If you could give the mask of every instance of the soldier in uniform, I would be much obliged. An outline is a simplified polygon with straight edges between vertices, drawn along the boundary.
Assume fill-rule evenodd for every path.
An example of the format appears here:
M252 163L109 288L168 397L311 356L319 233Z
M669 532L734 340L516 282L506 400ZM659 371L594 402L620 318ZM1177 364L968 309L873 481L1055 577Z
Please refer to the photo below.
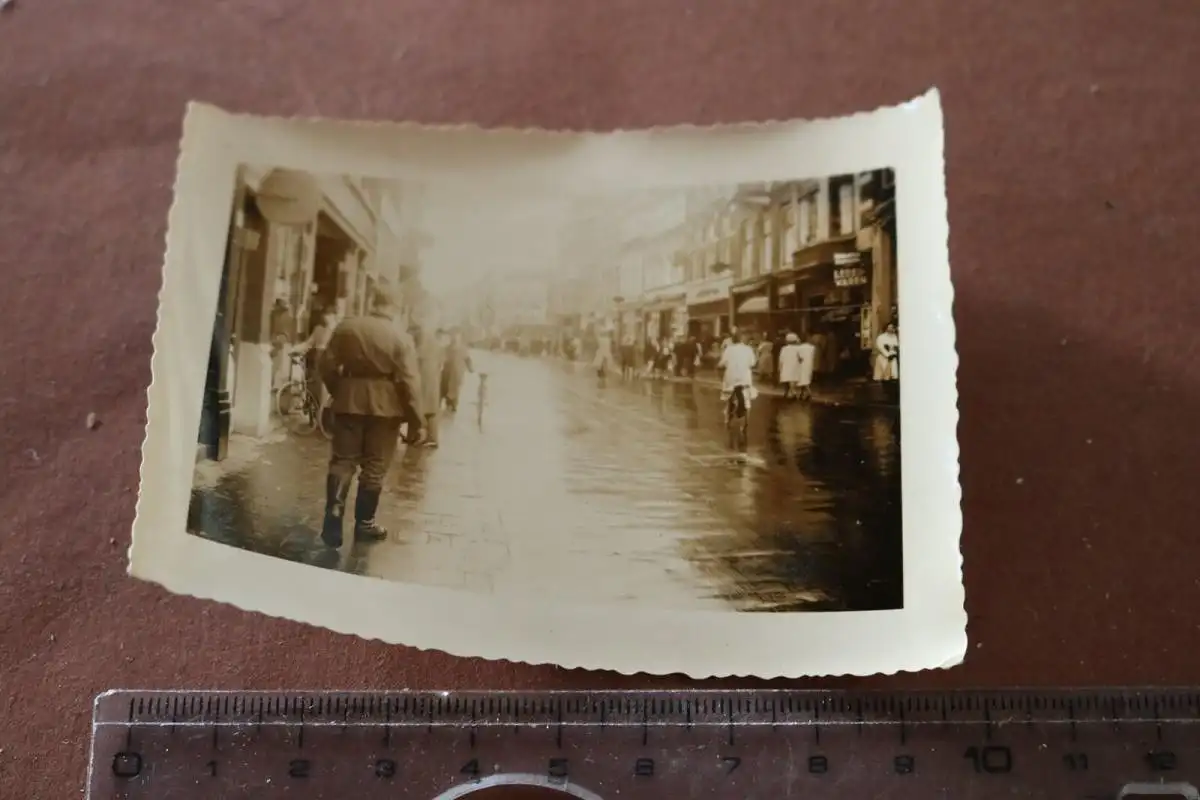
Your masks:
M357 541L384 540L388 532L374 520L384 481L395 454L403 420L422 420L421 391L416 352L411 339L398 329L393 319L398 305L389 286L376 287L368 314L347 319L336 327L322 355L320 373L331 397L333 412L331 454L326 486L326 504L321 538L327 546L336 548L342 544L343 518L350 485L358 470L358 488L355 503L355 537ZM420 431L410 430L409 437L420 441Z

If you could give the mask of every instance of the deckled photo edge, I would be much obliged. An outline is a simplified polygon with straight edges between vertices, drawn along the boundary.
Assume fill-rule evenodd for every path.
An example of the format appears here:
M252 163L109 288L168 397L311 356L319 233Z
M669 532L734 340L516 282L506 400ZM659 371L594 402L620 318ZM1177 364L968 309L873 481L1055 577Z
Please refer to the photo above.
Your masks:
M159 317L154 338L153 379L148 391L149 402L144 453L130 568L133 575L159 583L169 589L232 604L243 609L316 624L341 632L464 655L571 666L608 668L627 673L642 672L662 673L681 672L698 677L740 675L795 677L818 675L890 673L948 666L961 662L965 649L965 610L961 610L962 646L952 646L959 653L914 653L898 656L890 666L879 661L879 654L861 654L864 663L843 663L836 667L831 664L816 673L802 663L768 666L765 652L752 653L749 658L716 658L711 665L702 662L714 660L714 652L699 656L693 652L683 658L690 663L647 664L637 652L613 657L611 649L599 647L588 657L573 657L573 654L594 650L581 642L567 647L566 652L551 645L503 640L463 642L438 624L420 634L405 632L378 633L368 618L324 613L326 609L314 609L314 613L296 615L295 596L270 596L261 592L230 591L219 589L214 581L194 574L183 580L173 569L191 567L190 559L177 557L183 553L171 553L172 545L189 544L188 549L205 550L210 566L217 562L235 568L247 558L263 562L275 562L270 557L253 555L204 541L191 541L186 533L174 530L169 521L184 518L186 509L155 509L158 501L146 496L149 491L168 489L162 496L186 497L191 488L187 476L176 481L173 470L158 468L156 455L178 450L179 437L191 437L188 431L197 427L196 420L183 420L154 406L170 403L178 409L179 393L195 381L179 381L177 372L171 371L170 380L163 384L164 373L172 360L167 355L173 342L187 342L197 331L183 330L191 327L192 314L178 316L179 328L170 327L175 319L164 312L181 309L171 301L174 294L187 289L187 276L179 272L185 268L186 255L180 252L180 241L191 244L195 238L184 231L184 222L189 213L206 203L215 202L214 198L192 197L191 193L201 173L213 166L204 160L219 148L210 145L225 134L235 131L242 121L256 122L259 118L230 115L212 107L200 105L189 109L189 117L196 113L196 126L185 129L178 166L178 178L169 221L163 287L160 296ZM930 103L934 104L939 127L935 141L924 141L929 148L935 148L941 186L939 215L922 213L927 223L937 224L942 234L943 257L947 257L943 142L937 92L933 91L905 105L915 105L918 113ZM952 432L946 446L953 446L954 477L953 489L957 501L962 496L957 479L958 446L953 431L957 421L957 393L951 402L955 413L950 427ZM953 388L957 359L954 355L953 325L947 302L945 311L951 337L947 343L942 339L942 347L948 347L951 355L949 382ZM838 127L858 123L876 112L862 112L851 117L813 121ZM310 568L285 562L269 563L269 572L279 572L278 579L297 569L304 571ZM572 609L550 624L555 628L577 624L582 609ZM962 599L961 554L955 533L955 553L958 571L957 590L952 592ZM362 125L379 128L402 127L392 123L341 123L324 119L333 126ZM732 127L761 128L771 122L743 126L694 126L693 131L702 132ZM502 611L495 622L499 627L513 629L513 622ZM410 586L405 588L410 598L431 590ZM532 634L539 626L531 620L517 626ZM219 275L192 275L191 280L218 281ZM249 159L229 156L227 164L233 168ZM948 299L952 297L947 265L944 288ZM488 605L484 598L467 598L469 605ZM660 663L677 653L654 648L660 652ZM198 408L200 400L189 398L184 401L189 408ZM899 284L912 292L912 280L901 278ZM462 613L479 618L479 609L464 609ZM207 350L208 335L204 334L203 347L196 345L195 351ZM182 493L169 488L174 482L183 486ZM330 153L328 161L340 161L339 153ZM935 284L942 284L941 276L930 272ZM743 627L742 618L732 618L729 622ZM232 150L236 145L229 136L226 146ZM290 126L297 122L277 119L279 123ZM670 132L671 128L657 128L651 132ZM849 612L854 614L893 613L889 612ZM216 293L205 290L202 300ZM477 134L486 135L488 131L473 129ZM749 665L735 668L736 661ZM598 609L594 612L603 617L606 613ZM170 330L179 330L178 336L172 336ZM882 110L893 112L901 106ZM323 172L338 171L326 169L313 170ZM905 562L909 555L906 541ZM711 625L714 620L708 619L704 625ZM454 126L470 130L472 126ZM518 129L506 129L511 132L523 132ZM906 511L914 504L906 502ZM211 323L211 308L207 316ZM672 618L671 625L680 622ZM259 564L250 573L263 566Z
M192 101L185 105L178 154L176 158L172 199L168 210L160 288L156 295L156 321L152 336L151 379L146 389L147 408L139 470L139 483L128 557L128 574L170 586L152 577L160 558L168 565L174 561L160 544L170 544L172 515L160 513L165 509L158 493L174 498L170 475L157 467L157 462L170 460L170 424L175 416L169 413L174 381L163 377L169 343L173 344L172 332L177 324L170 312L177 310L176 298L182 289L178 283L186 276L183 251L188 241L187 220L206 200L199 183L205 172L211 142L220 137L219 130L228 114L212 106Z
M308 126L342 132L352 130L443 135L448 134L559 138L603 138L618 135L641 137L662 133L667 134L702 135L721 132L747 132L803 126L808 127L855 124L863 118L874 117L886 112L906 112L913 111L936 114L940 126L942 117L940 89L932 87L908 100L867 110L857 110L844 115L806 118L770 118L762 120L706 123L702 124L681 122L638 128L584 129L508 126L485 127L474 123L426 123L408 120L387 120L364 118L337 118L318 116L284 116L231 111L212 103L195 100L188 102L185 114L207 120L211 119L224 120L234 124L248 123L257 126L269 126L276 131Z
M934 182L920 194L931 206L924 222L930 246L928 271L922 276L921 289L929 294L929 314L921 319L933 330L925 339L938 369L929 378L938 390L922 394L924 401L938 406L931 414L902 414L901 424L905 437L914 428L918 437L928 436L940 443L936 470L917 460L916 453L902 452L905 467L905 529L910 530L909 511L919 504L908 499L918 491L913 484L931 481L925 495L938 499L929 506L944 518L934 527L944 535L946 541L933 544L934 557L948 561L938 572L957 573L957 581L943 581L944 594L927 593L926 601L956 610L958 637L943 667L954 667L964 662L969 649L968 622L961 541L963 528L960 447L958 439L959 412L957 330L953 313L955 296L950 259L949 208L946 175L944 113L937 90L928 93L934 102L919 104L918 113L928 118L928 134L915 141L929 166L919 171L921 179ZM906 304L905 295L915 292L914 281L900 281L902 309ZM900 194L909 188L901 176L897 177ZM904 210L899 211L900 231L904 231ZM910 553L906 539L906 575ZM902 408L906 389L902 384Z
M945 502L947 537L953 539L952 555L959 580L950 586L948 602L954 602L959 610L959 636L953 652L943 666L948 668L963 664L969 651L969 616L966 606L966 588L963 578L964 562L962 543L964 520L962 511L961 450L958 433L961 418L958 381L960 359L957 348L957 327L954 313L956 294L953 282L950 255L949 199L946 171L946 152L944 114L939 92L935 89L929 93L936 100L925 111L936 119L936 133L926 142L933 165L929 172L937 177L940 186L933 194L940 207L930 216L931 236L935 237L943 266L938 279L942 297L933 304L944 313L944 334L936 339L944 349L946 389L937 395L945 405L945 445L947 452L945 484L938 492L954 502Z

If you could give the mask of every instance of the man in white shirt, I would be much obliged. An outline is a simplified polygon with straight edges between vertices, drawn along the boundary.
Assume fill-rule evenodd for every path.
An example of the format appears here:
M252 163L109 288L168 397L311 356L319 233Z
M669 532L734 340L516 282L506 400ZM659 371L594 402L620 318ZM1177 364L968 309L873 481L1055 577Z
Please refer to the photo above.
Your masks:
M756 354L747 342L747 335L743 332L738 332L736 340L723 350L718 366L723 370L723 380L722 389L723 393L728 393L738 386L751 387L753 383L753 370L757 360Z
M746 443L746 425L751 402L755 395L753 384L753 372L757 359L755 352L747 342L747 335L743 332L739 332L735 342L731 344L722 352L718 366L723 372L721 398L726 426L733 420L740 420L738 435L731 430L731 444L741 450L744 458ZM740 404L736 399L740 393Z

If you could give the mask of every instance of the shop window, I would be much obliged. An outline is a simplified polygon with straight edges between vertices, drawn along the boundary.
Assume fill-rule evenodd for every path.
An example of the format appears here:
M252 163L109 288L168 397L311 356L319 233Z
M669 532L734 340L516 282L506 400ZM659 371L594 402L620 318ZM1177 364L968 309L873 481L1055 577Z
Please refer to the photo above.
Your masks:
M744 276L749 276L757 273L755 261L755 249L754 220L745 220L742 229L742 238L741 273Z
M762 223L763 227L761 271L767 273L773 271L775 266L774 251L776 227L774 209L768 209L764 214Z
M876 191L874 173L869 172L858 174L856 182L857 210L856 216L858 229L867 227L867 217L873 210L875 206L875 195Z
M815 205L810 197L806 197L800 201L799 210L799 218L798 239L799 247L802 248L811 242L816 227L815 212Z
M855 233L857 218L855 211L855 185L851 182L841 183L838 189L838 212L837 217L839 234L843 236Z
M798 235L798 204L789 202L783 209L782 219L784 228L782 238L782 250L779 260L781 268L787 266L790 261L792 253L799 249Z

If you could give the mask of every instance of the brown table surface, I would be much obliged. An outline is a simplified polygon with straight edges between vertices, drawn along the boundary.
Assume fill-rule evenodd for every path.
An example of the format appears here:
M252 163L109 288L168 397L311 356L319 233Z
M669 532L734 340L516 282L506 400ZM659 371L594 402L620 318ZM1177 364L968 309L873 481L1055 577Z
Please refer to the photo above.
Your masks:
M505 0L363 0L347 3L20 0L0 17L0 270L4 278L1 418L4 474L0 520L0 797L73 797L83 782L91 699L111 687L267 688L654 687L691 685L684 677L655 679L460 659L341 636L167 593L125 577L165 224L184 103L193 97L256 112L531 126L610 128L844 114L904 100L938 85L946 111L952 261L959 329L965 561L971 642L966 665L944 672L826 683L897 687L1181 683L1200 680L1200 491L1194 483L1200 458L1200 248L1200 6L1193 0L857 0ZM103 423L88 431L89 411Z

